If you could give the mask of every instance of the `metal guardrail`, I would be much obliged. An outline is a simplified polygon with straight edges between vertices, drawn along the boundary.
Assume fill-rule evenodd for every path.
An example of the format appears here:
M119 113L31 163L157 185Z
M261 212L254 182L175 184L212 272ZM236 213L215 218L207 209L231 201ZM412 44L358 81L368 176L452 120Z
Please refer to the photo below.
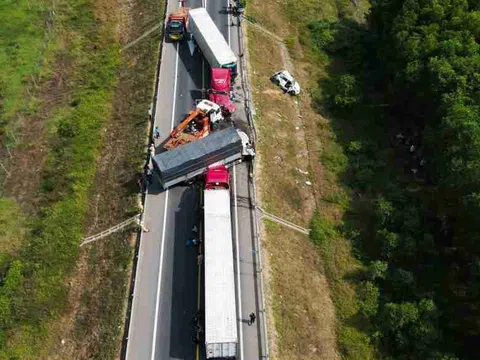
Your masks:
M123 47L120 51L121 52L125 51L126 50L140 41L149 35L156 30L161 28L163 25L163 21L161 21L161 22L150 29L144 33L136 39L135 39Z
M260 207L258 205L257 208L262 214L261 218L265 217L277 223L285 226L302 233L309 236L310 230L299 226L289 221L267 212Z
M125 228L134 222L140 223L140 220L141 214L138 214L133 217L126 220L112 227L97 234L84 238L82 244L81 242L80 247L92 242L96 241L109 235Z

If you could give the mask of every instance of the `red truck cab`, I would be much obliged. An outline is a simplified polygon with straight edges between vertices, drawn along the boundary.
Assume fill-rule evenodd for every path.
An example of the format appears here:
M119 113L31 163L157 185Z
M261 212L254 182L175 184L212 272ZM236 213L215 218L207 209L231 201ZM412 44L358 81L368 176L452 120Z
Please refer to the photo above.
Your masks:
M216 188L225 189L229 189L230 174L227 168L223 165L216 165L218 166L213 166L209 168L206 174L205 179L205 189L218 189Z
M211 75L211 88L209 92L209 100L217 104L226 110L231 114L236 110L235 106L232 102L230 97L231 93L231 72L229 69L221 68L212 68Z

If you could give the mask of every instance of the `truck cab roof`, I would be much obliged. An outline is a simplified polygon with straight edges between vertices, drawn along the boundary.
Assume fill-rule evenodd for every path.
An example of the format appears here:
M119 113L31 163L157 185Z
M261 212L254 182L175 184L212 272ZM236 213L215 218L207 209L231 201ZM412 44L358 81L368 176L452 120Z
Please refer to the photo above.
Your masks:
M210 100L216 103L221 106L225 107L231 114L237 109L230 99L231 85L231 73L230 69L220 68L212 68L211 75L211 90L209 97Z
M229 185L230 175L228 169L223 165L214 165L208 168L205 178L205 188L208 189L219 188L223 188L228 189Z

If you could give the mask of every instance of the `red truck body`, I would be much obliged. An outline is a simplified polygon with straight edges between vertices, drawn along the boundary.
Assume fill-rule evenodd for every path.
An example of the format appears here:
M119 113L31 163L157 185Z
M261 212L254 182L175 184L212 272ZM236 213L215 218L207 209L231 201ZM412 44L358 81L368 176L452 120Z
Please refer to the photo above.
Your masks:
M211 88L209 96L209 100L215 103L229 111L231 114L237 109L230 99L231 87L231 72L229 69L221 68L212 68L211 75Z
M213 166L209 168L205 176L205 189L217 189L215 188L229 189L230 175L228 169L223 165L216 165L218 166Z

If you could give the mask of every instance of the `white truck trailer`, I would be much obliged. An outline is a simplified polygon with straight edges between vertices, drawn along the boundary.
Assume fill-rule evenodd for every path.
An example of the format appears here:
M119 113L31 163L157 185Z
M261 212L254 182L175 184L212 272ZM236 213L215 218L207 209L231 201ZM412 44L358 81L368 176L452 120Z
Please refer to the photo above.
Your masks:
M205 343L207 359L236 359L238 339L237 332L237 317L235 295L235 286L232 232L229 180L229 172L223 165L214 168L210 168L206 175L204 194L204 255L205 277Z
M213 21L205 8L197 8L190 10L189 30L190 34L194 39L200 48L205 58L212 68L227 68L231 70L233 79L237 73L237 58Z

